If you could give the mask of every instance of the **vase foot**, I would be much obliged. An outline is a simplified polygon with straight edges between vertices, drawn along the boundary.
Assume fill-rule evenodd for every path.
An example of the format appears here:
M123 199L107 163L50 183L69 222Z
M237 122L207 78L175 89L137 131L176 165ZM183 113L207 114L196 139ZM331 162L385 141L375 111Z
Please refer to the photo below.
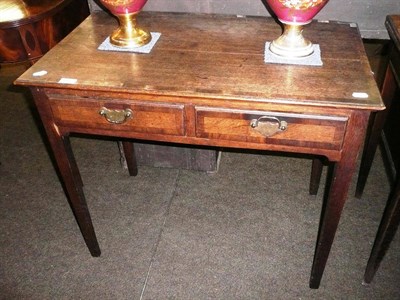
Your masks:
M151 35L148 31L141 28L137 27L136 17L137 13L132 14L117 15L120 25L110 36L110 43L117 47L130 48L139 47L143 46L147 44L151 41Z
M304 47L283 47L273 41L270 45L269 50L273 53L280 56L284 57L293 58L301 58L306 57L312 54L313 54L314 50L313 44L310 43L310 44Z
M270 45L270 51L275 54L281 56L291 58L298 58L305 57L311 55L314 51L313 44L309 40L304 38L302 34L302 29L303 25L284 24L284 31L282 35L278 38L273 41Z

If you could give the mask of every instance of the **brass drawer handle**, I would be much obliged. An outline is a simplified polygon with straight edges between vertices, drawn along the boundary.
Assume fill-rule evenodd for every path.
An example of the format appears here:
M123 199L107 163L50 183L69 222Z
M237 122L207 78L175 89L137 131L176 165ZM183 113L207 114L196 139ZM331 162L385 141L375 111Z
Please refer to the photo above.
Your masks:
M266 137L269 137L273 135L278 132L283 131L287 129L288 125L286 121L282 121L275 117L265 116L259 117L261 118L251 120L250 125L253 128L258 132Z
M127 121L127 119L131 118L133 114L132 110L130 109L119 110L115 109L113 110L102 107L99 112L100 115L105 117L106 120L111 123L116 124L121 124Z

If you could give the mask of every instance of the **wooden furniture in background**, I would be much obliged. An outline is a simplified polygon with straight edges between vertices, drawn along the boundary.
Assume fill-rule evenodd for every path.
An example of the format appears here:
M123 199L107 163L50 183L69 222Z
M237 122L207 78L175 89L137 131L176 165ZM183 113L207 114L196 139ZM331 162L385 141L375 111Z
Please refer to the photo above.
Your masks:
M0 3L0 63L12 63L28 61L33 63L55 45L89 15L88 1L76 0L3 0Z
M400 149L400 139L398 133L400 127L400 123L398 117L398 111L400 108L400 101L392 101L400 96L399 90L400 74L400 45L399 30L398 26L399 22L399 16L388 16L386 22L386 26L391 39L390 50L386 71L383 82L381 86L381 94L387 110L376 113L371 116L369 132L365 141L356 189L356 197L360 198L363 193L376 151L379 142L383 140L385 147L385 154L390 166L390 173L395 173L399 169Z
M140 22L152 31L163 33L150 54L142 54L100 51L96 49L116 26L116 20L103 13L93 14L71 34L17 80L16 84L30 86L70 200L85 241L92 255L99 256L100 250L82 188L82 182L69 140L70 133L92 134L139 140L148 140L182 144L278 151L326 156L334 165L333 175L322 214L309 286L318 289L356 165L356 159L364 137L370 113L384 108L358 30L354 25L334 22L314 23L308 27L308 36L321 46L323 67L269 64L264 63L264 44L280 34L281 28L272 18L156 13L142 13ZM120 116L120 124L112 123L113 114ZM47 70L45 76L34 76L35 72ZM270 135L264 132L272 128ZM126 146L126 152L134 151Z
M387 116L392 114L396 117L391 120L391 126L387 129L389 141L388 148L391 157L400 157L399 145L400 139L398 128L393 128L393 121L400 125L398 105L400 98L399 88L400 86L400 15L392 15L387 17L386 26L392 42L388 65L382 88L382 96L384 101L387 106L387 111L376 113L375 121L369 139L366 140L363 159L361 163L360 173L357 188L357 195L361 197L372 162ZM367 284L371 282L395 234L400 221L400 180L398 164L396 163L397 178L392 192L389 198L378 230L365 273L364 280Z

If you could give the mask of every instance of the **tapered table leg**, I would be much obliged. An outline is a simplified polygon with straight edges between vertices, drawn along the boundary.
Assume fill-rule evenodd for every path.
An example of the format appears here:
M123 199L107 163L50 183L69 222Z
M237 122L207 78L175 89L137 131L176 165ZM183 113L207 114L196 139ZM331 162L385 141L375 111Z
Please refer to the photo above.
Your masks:
M311 176L310 180L309 193L312 195L316 195L318 192L319 186L323 168L323 163L321 158L314 158L312 161L312 165Z
M70 203L76 219L81 231L86 244L92 256L96 257L100 256L101 253L95 233L91 218L82 187L81 177L75 174L79 174L79 170L77 169L75 160L70 145L69 137L65 136L51 142L53 150L55 154L57 163L69 197Z
M138 172L137 162L134 150L134 146L133 142L127 141L122 141L122 145L125 158L130 176L135 176L139 173Z
M48 137L49 142L62 178L70 203L72 209L83 236L85 242L92 256L96 257L101 255L101 253L95 233L91 218L82 187L82 182L70 144L69 138L66 134L62 134L59 129L54 123L51 109L44 93L38 89L31 89L31 90Z
M318 289L322 277L338 225L343 207L347 198L352 176L355 170L358 153L364 139L366 127L368 120L368 114L357 112L351 120L353 120L348 125L342 151L343 155L340 161L335 163L331 181L329 185L329 191L322 210L320 223L317 241L312 268L310 282L310 288Z

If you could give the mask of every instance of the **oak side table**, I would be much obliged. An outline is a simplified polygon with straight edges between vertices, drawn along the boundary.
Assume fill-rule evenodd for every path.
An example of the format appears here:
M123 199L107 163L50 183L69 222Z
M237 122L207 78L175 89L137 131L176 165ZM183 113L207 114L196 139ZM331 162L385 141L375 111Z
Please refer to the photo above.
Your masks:
M322 52L323 67L264 64L264 44L282 33L280 27L272 18L166 13L140 13L140 23L153 31L163 34L149 55L96 50L116 26L116 20L101 12L91 16L17 80L16 84L30 87L33 95L84 239L92 255L99 256L100 250L82 188L82 182L69 141L70 132L108 136L137 140L147 140L185 144L302 153L325 157L334 164L333 174L321 219L310 281L310 288L318 289L356 165L356 159L363 142L367 123L371 112L385 109L372 74L357 25L331 22L315 22L307 27L307 34L311 40L319 44ZM126 142L125 151L134 167L133 144Z

